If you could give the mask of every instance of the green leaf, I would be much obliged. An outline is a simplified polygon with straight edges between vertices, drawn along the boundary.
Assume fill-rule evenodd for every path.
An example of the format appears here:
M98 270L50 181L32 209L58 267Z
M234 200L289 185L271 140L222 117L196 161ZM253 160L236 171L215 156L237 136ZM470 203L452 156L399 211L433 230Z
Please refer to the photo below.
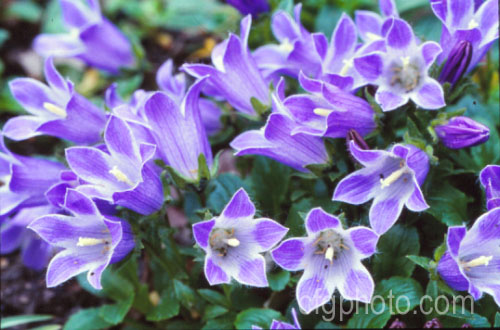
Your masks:
M49 325L45 325L33 328L30 328L30 330L59 330L63 327L61 325L57 324L51 324Z
M93 330L104 329L113 325L100 317L100 308L90 308L88 309L83 309L72 315L68 320L64 326L64 330Z
M217 305L221 305L226 307L230 307L230 304L226 297L222 294L214 290L208 289L201 289L197 290L198 294L207 301L213 304Z
M38 322L49 320L53 318L53 316L49 315L19 315L17 316L2 317L0 321L0 329L4 329L29 323Z
M253 108L258 115L261 115L267 112L270 108L270 106L262 103L260 100L254 97L251 97L250 101Z
M214 211L219 214L230 200L233 195L239 188L243 187L247 188L241 178L233 174L227 173L223 173L216 178L210 181L207 187L208 196L206 202L208 207Z
M216 318L227 313L228 311L228 309L224 307L216 305L209 305L207 306L206 306L203 318L205 320L215 319Z
M205 155L202 153L201 153L198 158L198 182L199 182L204 179L208 180L209 178L210 180L211 175L210 171L208 167Z
M475 313L472 313L468 310L464 308L459 304L456 304L456 309L454 310L450 306L450 310L445 314L440 317L440 319L444 327L453 327L460 328L464 323L468 323L474 328L487 328L491 327L491 325L486 317Z
M130 309L134 300L134 293L125 300L120 301L115 304L110 304L102 306L100 308L99 316L107 322L111 324L116 325L122 322Z
M315 329L341 329L341 327L335 324L328 322L324 321L320 321L315 325Z
M231 317L223 317L215 319L208 320L202 329L203 330L220 330L227 329L229 330L234 328L234 315Z
M496 328L500 328L500 312L497 312L495 315L494 327Z
M353 329L370 328L383 328L387 323L391 317L391 314L388 308L383 303L379 303L374 305L367 305L367 309L359 308L357 313L352 316L349 320L347 324L347 328Z
M152 309L147 313L146 318L149 321L161 321L169 319L178 315L180 310L180 305L175 291L170 287L163 291L161 295L159 304Z
M390 307L389 311L393 314L405 314L420 304L420 300L423 294L422 288L418 282L411 278L397 277L393 277L387 280L384 280L377 284L375 295L381 296L385 299L386 303Z
M9 31L5 29L1 28L0 29L0 49L4 43L9 39L10 35Z
M467 204L472 200L468 196L461 191L457 189L450 184L445 182L441 182L437 186L433 186L427 199L430 207L427 212L446 225L451 226L461 225L468 220L467 213Z
M377 278L387 278L393 276L397 276L410 277L415 267L414 263L405 256L410 255L418 255L420 248L419 237L416 228L412 227L405 227L401 225L396 225L380 238L377 247L379 253L376 254L373 260L373 272Z
M27 0L21 1L16 1L11 4L7 9L5 14L10 17L14 17L31 23L35 23L40 20L42 13L42 8L37 3Z
M239 313L236 318L234 325L235 325L236 329L251 329L253 325L259 326L265 329L269 327L273 319L281 319L281 314L276 311L271 309L255 308L251 308Z
M175 294L183 306L189 309L195 305L196 297L196 295L192 288L191 288L175 278L174 282L174 286Z
M282 270L281 271L273 273L268 273L268 277L269 287L274 291L280 291L284 289L288 283L290 279L290 274L288 271Z
M409 255L406 257L416 264L429 271L433 268L432 261L431 259L426 257L420 256Z

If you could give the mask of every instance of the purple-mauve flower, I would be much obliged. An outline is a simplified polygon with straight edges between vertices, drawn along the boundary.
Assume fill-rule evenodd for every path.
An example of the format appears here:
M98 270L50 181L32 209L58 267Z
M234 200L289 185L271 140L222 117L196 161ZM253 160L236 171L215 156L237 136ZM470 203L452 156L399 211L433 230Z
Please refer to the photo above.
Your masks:
M270 6L269 5L268 0L226 0L227 3L237 9L242 15L246 15L251 14L252 16L256 16L261 13L266 12L270 10Z
M21 115L8 120L3 129L5 137L15 140L24 140L36 136L45 134L69 140L76 143L85 144L97 143L100 139L100 135L105 124L105 113L89 101L75 91L72 82L63 78L56 69L50 57L45 62L45 76L48 86L36 80L29 78L19 78L12 80L9 84L10 90L14 97L19 103L31 115Z
M236 150L235 155L240 156L251 154L261 155L272 158L301 172L307 172L306 166L312 164L323 164L328 162L328 155L323 140L319 137L301 133L293 134L293 130L297 128L297 124L290 118L286 115L279 113L273 113L268 118L266 125L258 130L249 130L237 136L229 145Z
M251 16L247 16L241 20L240 29L240 37L231 33L228 39L217 45L212 52L212 65L198 64L184 64L181 69L191 75L199 79L200 78L208 75L207 83L203 91L209 95L224 99L238 111L250 115L256 115L250 99L255 98L263 104L269 104L270 102L268 85L265 81L257 65L248 48L248 37L252 20Z
M445 106L443 89L439 83L428 75L428 70L441 50L439 44L431 41L418 45L410 25L402 19L390 19L391 25L387 33L385 53L379 52L373 53L354 59L354 67L367 82L379 86L375 95L376 102L381 105L382 111L391 111L406 104L410 99L418 106L424 109L438 109Z
M109 118L104 135L105 145L107 152L94 147L71 147L66 149L66 159L72 171L88 184L79 185L76 189L90 197L105 200L128 208L142 214L150 214L160 209L163 203L163 190L160 178L160 170L152 160L156 150L156 146L137 142L132 134L131 130L124 120L113 115Z
M443 144L447 147L453 149L458 149L477 145L486 142L489 138L489 128L486 126L464 116L452 117L446 124L439 125L435 127L435 132Z
M368 303L371 299L374 289L374 283L370 274L361 261L375 253L378 236L375 232L368 228L360 226L344 230L338 218L327 213L320 208L314 208L308 214L305 221L305 225L307 233L306 237L287 239L271 252L274 261L281 267L290 271L305 270L297 285L296 294L299 307L307 313L329 302L336 288L345 299L362 301Z
M483 2L479 7L475 6L475 0L469 0L452 1L448 0L431 0L431 7L435 14L442 22L442 32L440 42L443 51L438 58L438 62L441 63L450 57L453 48L461 41L467 41L471 43L472 47L472 56L466 72L471 71L484 56L499 35L498 0L488 0Z
M447 243L447 252L443 255L438 264L437 269L438 273L449 286L456 290L463 291L467 291L477 300L485 293L491 294L499 307L500 305L500 208L494 208L477 219L469 230L464 226L454 226L448 228Z
M293 325L282 321L273 319L269 329L273 330L284 329L288 330L301 329L300 322L299 324L297 314L295 308L291 308L291 312L294 324ZM251 330L261 330L262 328L258 326L253 325Z
M352 129L350 129L346 137L347 146L349 149L350 145L350 142L353 141L357 145L359 149L366 150L370 149L370 148L366 142L362 137L356 130Z
M387 32L388 25L384 26L384 22L391 18L398 18L399 16L394 0L379 0L380 15L372 11L360 10L355 10L355 21L358 32L361 38L365 43L369 43L382 40L384 39Z
M60 172L66 168L63 165L57 162L49 160L31 157L22 156L11 153L5 146L3 141L3 137L0 131L0 216L8 215L22 208L46 205L47 201L44 194L52 185L58 182Z
M165 163L170 166L188 181L194 182L199 179L199 161L200 155L204 156L209 170L213 170L213 160L211 148L206 132L201 120L199 101L199 97L201 89L206 80L206 76L193 84L185 95L181 102L176 101L163 92L156 92L149 98L145 105L145 114L154 136L160 157Z
M322 61L326 53L328 46L328 42L325 36L321 33L311 33L305 29L300 20L302 5L300 2L294 8L294 17L292 18L289 13L283 10L279 10L273 15L271 23L271 28L275 38L279 41L279 45L273 44L264 45L255 50L252 54L259 68L267 81L272 81L277 82L280 76L284 74L296 78L301 70L310 76L317 77L321 72Z
M438 79L440 83L449 82L453 86L459 81L466 72L469 66L470 62L472 58L473 49L471 43L467 41L460 41L453 47L443 68Z
M404 205L411 211L418 212L425 210L429 207L426 203L420 187L424 181L429 169L429 159L425 152L412 145L404 145L396 144L389 151L379 150L363 150L352 141L350 145L351 156L365 167L352 173L340 181L335 190L333 200L358 205L373 199L369 214L370 225L378 235L382 235L393 226L399 217Z
M38 217L57 212L57 209L47 204L39 206L22 208L12 216L0 223L0 233L1 239L0 250L0 254L7 254L21 248L22 261L25 266L31 269L39 271L45 268L54 251L52 247L40 238L38 235L27 229L27 226Z
M120 261L135 247L134 238L129 224L121 219L102 215L90 198L72 189L68 189L65 200L65 208L71 215L50 214L41 217L32 222L28 227L38 234L43 240L57 248L63 249L49 263L46 276L47 287L54 287L83 272L87 272L87 279L94 288L101 289L101 275L108 265Z
M134 66L135 59L130 42L121 31L106 18L102 15L98 0L87 0L88 7L82 1L76 0L60 0L62 12L63 21L69 32L58 34L42 34L36 37L33 43L33 47L35 51L45 57L53 56L56 57L73 57L81 59L89 65L109 72L114 74L118 73L120 68Z
M500 207L500 165L487 165L480 173L480 181L486 192L487 205L487 209L490 210L497 207Z
M232 277L241 284L259 287L264 287L268 286L265 260L261 253L268 251L282 239L289 230L276 222L266 218L254 219L255 207L245 190L241 188L233 196L220 215L210 220L197 223L193 225L193 235L197 243L206 253L204 271L208 282L212 285L230 282Z

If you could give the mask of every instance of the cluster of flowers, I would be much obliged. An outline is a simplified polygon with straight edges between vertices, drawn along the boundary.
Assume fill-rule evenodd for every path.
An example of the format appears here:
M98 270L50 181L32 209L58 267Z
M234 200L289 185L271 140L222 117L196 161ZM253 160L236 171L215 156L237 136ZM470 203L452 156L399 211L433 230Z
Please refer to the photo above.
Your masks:
M477 65L498 35L498 1L455 1L431 0L432 9L443 24L441 43L421 42L414 34L410 25L400 18L392 0L380 0L381 14L357 10L354 21L345 14L340 18L330 41L321 33L309 33L300 22L301 4L295 6L293 18L286 11L277 11L272 18L272 30L279 44L265 45L253 51L247 46L252 20L251 14L241 19L240 36L232 34L212 50L212 65L184 64L180 69L197 80L187 89L185 73L174 74L172 61L167 61L157 72L158 92L137 90L128 102L121 100L114 84L106 91L105 100L110 112L105 112L76 92L72 82L62 77L54 66L52 57L76 57L90 65L112 73L135 63L132 48L126 37L101 14L97 0L88 0L88 7L76 0L61 0L63 18L70 32L66 34L37 36L34 49L46 57L45 76L48 85L29 78L16 79L9 84L15 99L31 114L10 119L3 128L2 136L18 141L41 135L49 135L77 143L64 151L69 169L57 162L16 155L0 144L0 220L2 224L2 254L23 245L26 265L42 270L54 249L58 252L48 265L47 286L55 286L82 272L88 271L88 281L96 288L101 288L100 277L106 267L126 256L136 244L128 221L114 217L116 205L147 215L162 209L164 194L160 177L162 170L154 161L160 159L168 166L170 175L195 183L214 174L217 168L207 136L220 130L218 101L225 101L248 118L258 118L260 109L272 108L264 128L243 132L230 143L237 155L258 154L272 158L302 172L308 171L307 165L329 162L323 138L345 138L350 135L349 151L362 168L342 179L335 189L333 200L359 205L373 199L369 214L370 226L344 229L339 219L318 208L310 210L305 221L308 237L287 239L277 246L289 229L270 219L253 219L255 208L244 189L237 192L218 218L194 224L193 233L197 243L206 252L205 275L211 285L230 282L232 278L243 284L261 287L268 285L263 252L269 251L276 264L289 271L305 270L296 289L298 304L306 313L326 303L336 288L345 298L369 302L375 289L372 277L360 261L375 253L378 238L393 226L405 205L410 211L419 212L429 208L420 188L429 170L429 155L413 145L394 144L387 150L370 150L361 137L376 129L375 112L367 101L353 94L364 85L378 86L374 98L383 111L392 111L412 101L421 109L440 109L446 105L442 85L446 82L452 85ZM481 171L481 181L486 190L489 211L478 219L471 228L451 227L448 233L448 251L439 263L438 272L454 289L467 290L477 299L484 292L491 294L500 306L500 166L490 166ZM436 126L435 130L444 145L450 148L462 148L484 142L490 137L488 128L466 117L455 117ZM286 96L284 75L297 79L305 93ZM429 76L429 69L435 62L444 64L438 81Z

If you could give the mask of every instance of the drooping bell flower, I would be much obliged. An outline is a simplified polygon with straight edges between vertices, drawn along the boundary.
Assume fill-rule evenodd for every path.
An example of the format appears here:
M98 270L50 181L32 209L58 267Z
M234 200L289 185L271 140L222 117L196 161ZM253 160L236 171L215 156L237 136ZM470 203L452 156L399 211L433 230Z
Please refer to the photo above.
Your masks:
M298 321L297 314L295 308L291 308L291 312L294 324L293 325L282 321L273 319L271 324L270 327L271 330L286 329L291 329L289 330L297 329L301 329L300 323ZM262 328L258 326L253 325L251 330L262 330Z
M214 48L212 52L212 65L198 64L184 64L181 69L191 75L199 79L207 75L209 76L206 85L203 90L206 94L224 99L238 111L250 115L256 115L251 99L255 98L263 104L270 104L268 84L265 81L257 65L248 48L248 37L252 20L250 15L242 19L240 26L240 35L239 37L231 33L228 39L225 40Z
M472 56L469 64L466 73L473 69L484 56L499 35L498 0L489 0L485 1L479 6L475 6L475 0L469 0L451 1L443 0L431 0L431 7L435 14L442 22L442 32L440 42L443 51L438 58L438 62L441 63L446 60L450 60L453 48L461 41L468 41L472 46Z
M41 217L32 222L28 227L38 234L41 238L54 247L62 249L49 263L46 276L47 287L54 287L81 273L86 272L89 283L96 289L101 289L101 275L108 265L120 261L135 247L134 238L129 224L121 219L102 215L90 198L75 190L68 189L65 200L65 208L71 215L50 214Z
M269 5L268 0L226 0L227 3L237 9L242 15L246 15L250 14L255 17L259 14L271 10Z
M458 149L477 145L486 142L489 138L489 128L486 126L464 116L452 117L446 124L439 125L435 127L435 131L442 143L447 147L453 149Z
M209 284L213 285L230 282L232 278L242 284L259 287L264 287L268 286L265 260L261 253L268 251L282 239L288 230L275 221L264 218L254 219L255 207L245 190L241 188L233 196L220 215L210 220L197 223L193 225L193 235L197 243L206 253L204 271Z
M351 155L365 167L352 173L340 181L335 190L333 200L340 201L356 205L362 204L373 199L369 214L370 225L378 235L382 235L393 226L399 217L404 205L411 211L419 212L429 208L419 187L423 184L429 168L429 159L425 152L411 145L394 145L389 151L379 150L363 150L355 143L351 141L350 146Z
M112 115L108 121L104 135L107 152L94 147L71 147L66 149L66 159L72 171L81 179L88 183L75 188L91 197L105 200L131 209L142 214L149 214L160 209L163 203L163 190L160 178L160 170L152 160L156 150L156 146L137 142L133 135L131 130L124 120Z
M477 300L485 293L491 294L499 307L500 305L500 208L494 208L477 219L469 230L464 226L456 226L448 228L447 242L447 252L443 255L438 264L437 269L439 274L449 286L456 290L463 291L467 291Z
M500 165L487 165L480 173L480 181L486 192L487 205L487 209L490 210L497 207L500 207Z
M37 53L45 57L73 57L81 59L89 65L112 73L116 75L121 67L130 67L134 64L135 59L130 42L122 32L106 18L102 15L98 0L87 0L88 7L82 1L76 0L60 0L61 7L62 11L63 21L69 31L68 33L54 34L42 34L36 37L33 43L33 47Z
M387 26L384 26L384 22L391 18L399 18L399 14L396 7L394 0L379 0L380 15L372 11L362 10L355 10L355 21L358 32L362 40L366 43L370 43L382 40L384 39L387 32Z
M440 74L439 78L439 82L443 84L443 83L448 82L453 86L459 81L466 72L471 60L473 51L472 44L467 41L459 41L451 51L449 56Z
M409 24L402 19L393 19L389 22L392 24L387 34L386 41L386 53L379 52L370 54L354 59L354 67L367 82L379 86L375 95L375 100L381 107L383 111L391 111L406 104L410 99L418 106L424 109L438 109L445 106L443 89L439 83L428 75L428 71L441 51L439 44L431 41L418 45L417 41Z
M374 290L374 283L370 274L361 261L375 253L378 236L375 232L368 228L360 226L344 230L338 218L327 213L320 208L314 208L308 214L305 221L307 236L305 237L287 239L271 252L274 261L281 267L290 271L305 270L297 285L296 292L296 297L300 308L308 313L329 302L336 288L345 299L362 301L366 303L370 303Z
M160 157L165 163L170 166L188 181L193 182L199 180L199 164L200 154L204 157L209 170L212 171L213 159L211 149L206 132L201 120L199 104L199 99L200 91L206 79L202 78L191 86L180 103L168 96L168 94L163 92L157 92L153 94L145 104L145 113L154 136Z
M45 76L48 86L32 78L19 78L12 80L9 84L10 90L14 97L19 103L31 115L23 115L11 118L4 126L3 130L6 137L18 141L45 134L65 139L81 144L89 144L98 142L105 123L105 113L89 101L75 91L72 82L62 77L53 64L52 58L48 58L45 62Z

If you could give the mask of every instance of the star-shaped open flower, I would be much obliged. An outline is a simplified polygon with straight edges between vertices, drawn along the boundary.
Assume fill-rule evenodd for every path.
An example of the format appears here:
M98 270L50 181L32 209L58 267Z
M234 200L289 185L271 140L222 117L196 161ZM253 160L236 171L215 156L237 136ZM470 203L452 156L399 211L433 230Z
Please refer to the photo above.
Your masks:
M488 210L498 207L500 207L500 165L487 165L480 173L480 181L486 192L487 206Z
M284 241L275 249L271 253L274 260L278 265L287 270L294 271L305 270L297 285L296 294L299 307L307 313L328 302L336 288L345 299L356 300L368 303L371 299L374 289L374 282L368 271L360 261L370 256L375 252L378 236L373 230L360 226L344 230L340 222L336 217L329 214L320 208L314 208L308 214L305 221L307 236L300 238L292 238Z
M500 305L500 208L495 208L484 214L476 220L474 224L469 230L464 226L456 226L448 228L447 243L448 250L442 257L439 262L437 267L437 271L450 287L462 291L467 291L477 300L485 293L491 294L499 307Z
M197 243L206 253L204 270L208 282L212 285L230 282L232 277L241 284L259 287L269 286L266 275L266 263L261 253L268 251L282 239L289 230L276 222L266 218L254 219L255 207L245 190L241 188L234 195L223 211L221 215L210 220L197 223L193 225L193 234Z
M88 271L87 278L90 284L97 289L101 289L101 275L109 264L120 261L133 249L134 245L133 235L127 222L121 219L103 216L90 198L72 189L68 189L65 200L65 209L70 212L71 216L55 214L46 215L35 220L28 227L36 232L44 240L55 247L63 249L49 263L46 277L47 287L54 287L83 272Z
M425 152L411 145L404 146L399 144L393 146L390 151L376 150L363 150L352 140L349 145L352 156L365 168L358 170L341 180L335 189L333 200L359 205L374 199L369 212L370 225L380 236L391 228L399 217L404 205L409 209L416 212L422 211L429 208L419 187L424 181L429 169L429 160Z
M424 109L438 109L445 106L443 89L439 83L428 75L428 71L441 51L439 44L430 41L419 45L409 24L403 20L394 18L387 23L393 23L387 32L386 43L386 52L377 52L354 59L354 65L356 69L367 82L378 86L375 98L384 111L390 111L404 105L411 99L415 104Z

